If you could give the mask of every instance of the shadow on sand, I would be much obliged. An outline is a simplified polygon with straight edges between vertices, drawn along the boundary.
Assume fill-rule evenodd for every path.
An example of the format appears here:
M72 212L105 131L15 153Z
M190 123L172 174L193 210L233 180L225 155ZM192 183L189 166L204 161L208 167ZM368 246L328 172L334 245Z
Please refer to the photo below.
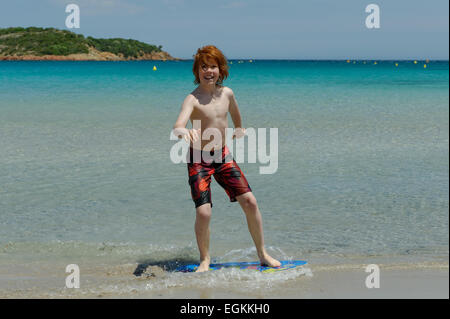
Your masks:
M173 259L159 260L151 259L137 260L138 264L133 274L138 277L146 274L148 267L157 267L164 271L171 272L175 271L178 267L190 264L198 263L198 260L190 258L171 258Z

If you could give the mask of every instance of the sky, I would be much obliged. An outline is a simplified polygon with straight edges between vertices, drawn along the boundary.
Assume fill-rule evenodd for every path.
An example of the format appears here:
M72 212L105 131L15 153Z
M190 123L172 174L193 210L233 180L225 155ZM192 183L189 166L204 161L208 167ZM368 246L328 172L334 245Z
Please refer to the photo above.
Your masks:
M212 44L220 48L229 59L434 59L449 60L449 0L272 0L76 0L0 0L0 27L31 26L67 29L65 22L68 15L64 10L69 3L77 4L80 9L80 28L69 30L88 36L107 38L117 37L134 39L156 45L162 45L163 49L175 57L189 60L200 46ZM370 4L377 4L380 10L380 28L367 29L365 7Z

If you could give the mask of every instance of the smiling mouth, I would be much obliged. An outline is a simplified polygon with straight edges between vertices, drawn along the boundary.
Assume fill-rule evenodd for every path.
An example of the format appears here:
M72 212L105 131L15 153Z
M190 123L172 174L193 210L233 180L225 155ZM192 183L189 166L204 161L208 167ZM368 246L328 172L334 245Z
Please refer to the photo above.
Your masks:
M207 80L213 80L214 78L214 76L205 76L204 79Z

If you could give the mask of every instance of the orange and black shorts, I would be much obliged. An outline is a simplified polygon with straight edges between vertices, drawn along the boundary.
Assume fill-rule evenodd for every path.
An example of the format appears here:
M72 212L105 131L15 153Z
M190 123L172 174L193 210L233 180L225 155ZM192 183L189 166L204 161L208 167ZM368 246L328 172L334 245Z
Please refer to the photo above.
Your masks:
M196 207L209 203L212 205L210 184L212 175L219 184L225 191L229 197L231 202L236 202L236 196L252 191L242 171L235 161L227 146L224 146L221 151L217 150L209 152L190 148L187 158L188 160L187 166L189 175L189 182L191 189L191 195Z

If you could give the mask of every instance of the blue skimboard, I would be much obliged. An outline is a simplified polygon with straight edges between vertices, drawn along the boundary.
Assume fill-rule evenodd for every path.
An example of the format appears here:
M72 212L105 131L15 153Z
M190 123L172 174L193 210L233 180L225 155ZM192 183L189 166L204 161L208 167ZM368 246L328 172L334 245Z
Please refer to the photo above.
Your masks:
M225 268L250 269L259 271L265 273L270 273L290 269L305 265L308 262L304 261L296 260L291 261L289 260L280 261L281 267L273 267L263 266L258 262L236 262L222 263L210 264L209 270L217 270ZM183 265L175 269L175 272L195 272L200 264L189 264L187 265Z

